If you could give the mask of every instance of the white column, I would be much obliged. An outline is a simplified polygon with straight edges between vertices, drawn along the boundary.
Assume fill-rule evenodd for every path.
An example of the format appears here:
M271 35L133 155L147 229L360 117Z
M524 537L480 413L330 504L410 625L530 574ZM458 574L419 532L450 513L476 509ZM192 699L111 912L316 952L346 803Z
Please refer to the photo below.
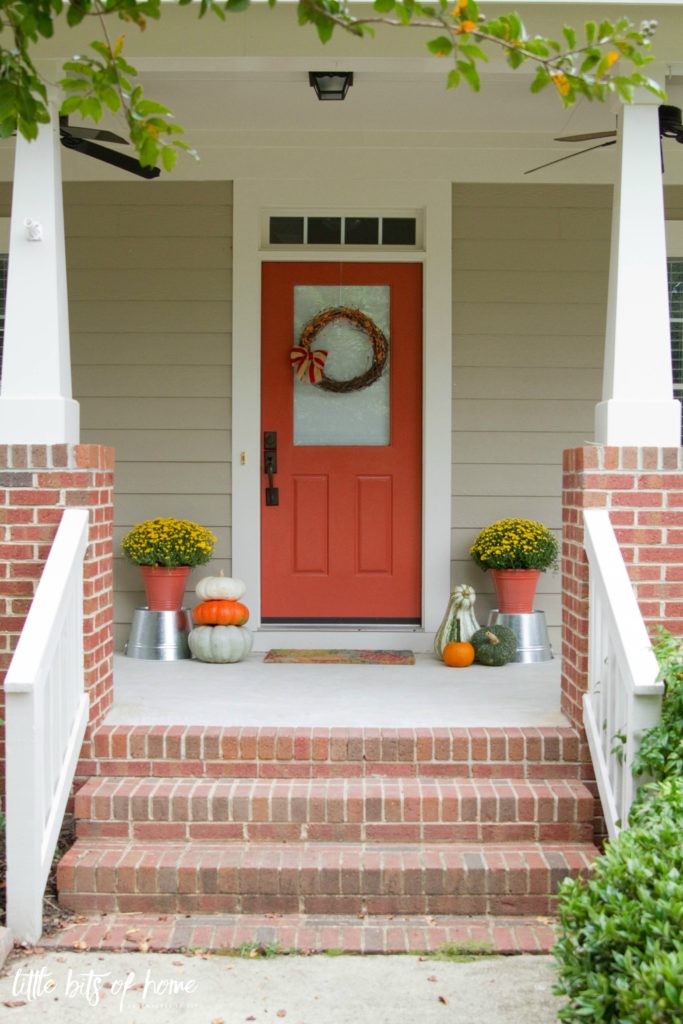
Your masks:
M596 442L615 446L678 446L680 442L680 402L673 400L666 262L665 225L657 102L622 106L619 122L617 178L614 191L609 285L602 401L596 408Z
M56 444L79 441L79 405L72 399L59 130L55 107L50 125L41 125L37 139L29 143L17 134L12 205L2 378L0 394L0 443Z

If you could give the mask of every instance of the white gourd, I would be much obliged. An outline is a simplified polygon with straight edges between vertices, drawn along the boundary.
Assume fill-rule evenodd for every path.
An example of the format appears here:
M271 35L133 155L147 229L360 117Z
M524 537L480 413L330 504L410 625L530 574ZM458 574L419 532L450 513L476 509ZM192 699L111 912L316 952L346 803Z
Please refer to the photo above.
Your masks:
M436 656L441 660L446 644L453 641L469 641L471 637L480 627L475 617L473 609L477 594L471 586L465 584L461 584L456 586L451 594L448 606L443 620L435 636L434 649Z
M202 626L196 627L189 633L188 642L193 657L201 662L222 663L234 663L243 659L251 650L253 642L253 636L250 630L244 626Z
M196 585L196 593L202 600L221 599L239 601L246 592L246 586L244 582L237 578L224 577L222 573L218 576L211 576L200 579Z

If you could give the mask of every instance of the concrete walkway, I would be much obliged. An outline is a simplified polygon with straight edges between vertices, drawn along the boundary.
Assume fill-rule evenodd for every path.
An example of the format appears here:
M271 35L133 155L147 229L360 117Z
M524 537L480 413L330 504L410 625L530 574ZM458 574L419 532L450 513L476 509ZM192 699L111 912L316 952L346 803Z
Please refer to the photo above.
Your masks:
M299 956L258 959L131 953L80 953L63 951L11 956L0 978L0 1018L23 1024L48 1021L52 1024L168 1024L171 1020L198 1024L238 1024L242 1022L300 1024L548 1024L554 1024L559 1001L551 994L555 976L552 959L544 956L484 957L465 962L448 962L408 956L381 957Z

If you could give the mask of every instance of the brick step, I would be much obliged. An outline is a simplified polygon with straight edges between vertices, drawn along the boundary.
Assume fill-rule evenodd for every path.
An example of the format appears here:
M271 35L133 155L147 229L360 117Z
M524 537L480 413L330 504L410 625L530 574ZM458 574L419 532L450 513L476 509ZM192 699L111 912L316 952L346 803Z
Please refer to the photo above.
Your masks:
M275 728L179 726L105 726L96 731L93 742L94 757L79 761L78 777L104 776L294 778L362 777L367 776L549 779L554 778L585 778L590 759L587 747L577 731L570 727L367 729L335 728Z
M295 915L237 915L109 914L62 921L60 929L42 937L40 945L49 949L163 952L222 952L254 950L256 954L274 950L284 953L322 953L328 951L370 954L410 953L425 954L447 948L465 955L493 953L506 955L550 952L556 940L551 920L532 917L372 916L368 918Z
M375 779L237 780L106 778L89 780L77 794L75 805L78 837L180 840L184 839L283 842L312 841L335 842L420 842L591 841L594 799L583 783L574 780L518 781L380 777Z
M78 913L104 912L332 914L552 915L557 887L563 878L586 872L599 851L591 844L474 844L427 845L411 847L389 844L260 844L195 842L191 843L78 840L57 866L60 904Z

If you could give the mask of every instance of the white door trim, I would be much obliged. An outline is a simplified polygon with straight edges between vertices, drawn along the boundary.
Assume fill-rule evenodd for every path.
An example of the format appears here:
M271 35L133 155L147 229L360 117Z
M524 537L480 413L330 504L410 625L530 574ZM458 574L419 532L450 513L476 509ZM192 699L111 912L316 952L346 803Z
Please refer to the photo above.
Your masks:
M247 583L247 601L255 634L254 650L266 650L272 647L383 647L429 650L446 606L450 585L451 515L452 303L452 186L450 182L367 182L358 180L340 181L235 181L233 232L232 533L232 573ZM263 487L260 434L260 341L261 263L278 259L322 261L423 262L423 625L421 629L361 631L343 630L279 630L260 628L260 521ZM261 210L277 208L359 210L359 197L369 215L383 210L416 209L423 210L425 251L388 252L380 249L357 251L346 248L320 251L312 247L284 252L261 248Z

